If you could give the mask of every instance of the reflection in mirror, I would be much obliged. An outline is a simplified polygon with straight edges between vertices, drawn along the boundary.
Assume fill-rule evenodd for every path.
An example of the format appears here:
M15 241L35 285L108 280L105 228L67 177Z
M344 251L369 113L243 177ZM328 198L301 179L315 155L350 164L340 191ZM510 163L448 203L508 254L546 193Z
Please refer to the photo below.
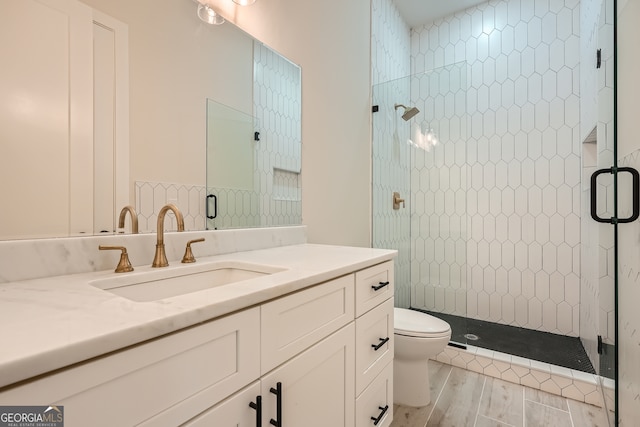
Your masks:
M211 229L237 227L254 227L259 225L258 191L260 187L256 170L255 148L259 133L257 124L252 116L207 99L207 204L206 208L207 226ZM236 213L236 199L243 205Z
M266 226L293 225L301 224L301 130L300 68L290 62L259 42L254 42L253 117L210 100L207 104L207 225L208 229Z
M7 66L0 68L0 140L2 151L0 158L0 191L8 208L0 229L0 239L78 235L113 231L115 204L127 203L128 159L127 74L126 25L79 2L55 0L7 0L0 3L0 52ZM117 160L123 170L116 177L114 165Z
M253 67L255 55L279 56L260 44L255 43L251 37L229 23L213 27L197 19L197 3L188 0L165 2L160 6L150 0L3 0L0 4L0 52L6 65L0 72L0 191L8 208L0 226L0 240L27 238L76 236L117 231L118 212L126 205L133 205L140 215L140 232L155 231L157 210L167 203L176 203L185 215L186 229L205 230L206 172L206 99L210 99L253 116L269 112L263 134L273 157L290 158L291 152L276 153L282 131L297 135L297 162L271 162L261 170L262 151L256 149L253 174L269 180L260 183L260 226L300 223L299 216L282 218L299 205L299 196L288 196L285 212L276 214L274 208L283 196L266 192L283 187L274 184L274 169L292 170L299 183L300 103L300 68L283 59L297 77L297 86L286 86L298 104L286 105L280 96L282 80L272 80L258 87L261 70ZM231 222L208 225L212 228L246 226ZM296 109L295 120L286 122L292 116L282 113L288 109ZM234 212L239 214L243 207L236 203ZM154 10L153 20L148 19L148 10ZM267 137L272 128L275 136Z

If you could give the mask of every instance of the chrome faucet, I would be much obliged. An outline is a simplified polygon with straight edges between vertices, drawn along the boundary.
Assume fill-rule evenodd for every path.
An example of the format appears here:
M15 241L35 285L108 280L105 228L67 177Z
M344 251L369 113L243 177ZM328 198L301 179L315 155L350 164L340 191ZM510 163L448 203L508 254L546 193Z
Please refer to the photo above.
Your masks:
M138 234L138 218L137 214L135 210L132 206L128 205L128 206L123 207L119 215L118 228L124 228L125 224L125 218L128 211L131 218L131 226L132 234Z
M179 210L174 204L167 204L162 208L158 214L157 229L157 241L155 254L152 267L165 267L169 265L166 256L164 242L164 221L167 211L172 210L177 220L178 231L184 231L184 221L182 213Z

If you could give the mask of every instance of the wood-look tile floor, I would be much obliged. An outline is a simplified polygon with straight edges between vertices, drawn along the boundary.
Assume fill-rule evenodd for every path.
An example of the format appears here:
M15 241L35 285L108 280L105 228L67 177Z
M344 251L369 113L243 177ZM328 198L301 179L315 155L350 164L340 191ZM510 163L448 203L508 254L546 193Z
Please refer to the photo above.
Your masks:
M416 408L394 405L394 420L391 427L531 427L609 427L604 409L578 402L537 390L430 360L429 367L432 403L428 406Z

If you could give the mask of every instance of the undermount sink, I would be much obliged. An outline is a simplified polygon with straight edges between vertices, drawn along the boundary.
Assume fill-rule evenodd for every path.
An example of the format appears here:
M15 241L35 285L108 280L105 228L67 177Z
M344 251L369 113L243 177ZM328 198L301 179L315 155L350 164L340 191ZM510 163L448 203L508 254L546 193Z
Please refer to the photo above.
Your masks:
M98 279L88 283L92 286L133 301L142 302L148 302L196 292L203 290L240 282L284 271L284 268L273 266L234 261L221 261L185 267L181 266L167 270L162 269L158 270L130 273L104 279Z

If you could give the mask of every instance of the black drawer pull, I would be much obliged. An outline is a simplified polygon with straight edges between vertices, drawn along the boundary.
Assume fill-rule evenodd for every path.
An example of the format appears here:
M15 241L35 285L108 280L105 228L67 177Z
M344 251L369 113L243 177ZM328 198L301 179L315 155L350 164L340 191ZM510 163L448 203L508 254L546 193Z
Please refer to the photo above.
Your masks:
M375 291L377 291L389 285L391 283L388 281L384 282L379 282L379 285L376 286L376 285L371 286L371 288Z
M276 420L270 418L270 424L276 427L282 427L282 382L277 382L275 390L272 386L269 391L277 396L276 404Z
M375 426L380 422L386 413L389 407L389 405L385 405L384 407L380 407L377 409L381 410L381 412L376 419L376 417L371 417L371 420L375 421L373 423L374 427Z
M388 337L384 338L380 338L379 341L381 341L377 344L372 344L371 347L376 351L378 351L382 346L388 342L390 338Z
M262 416L262 399L261 395L256 397L256 402L250 402L249 406L253 409L256 410L256 427L261 427L262 423L261 424Z

